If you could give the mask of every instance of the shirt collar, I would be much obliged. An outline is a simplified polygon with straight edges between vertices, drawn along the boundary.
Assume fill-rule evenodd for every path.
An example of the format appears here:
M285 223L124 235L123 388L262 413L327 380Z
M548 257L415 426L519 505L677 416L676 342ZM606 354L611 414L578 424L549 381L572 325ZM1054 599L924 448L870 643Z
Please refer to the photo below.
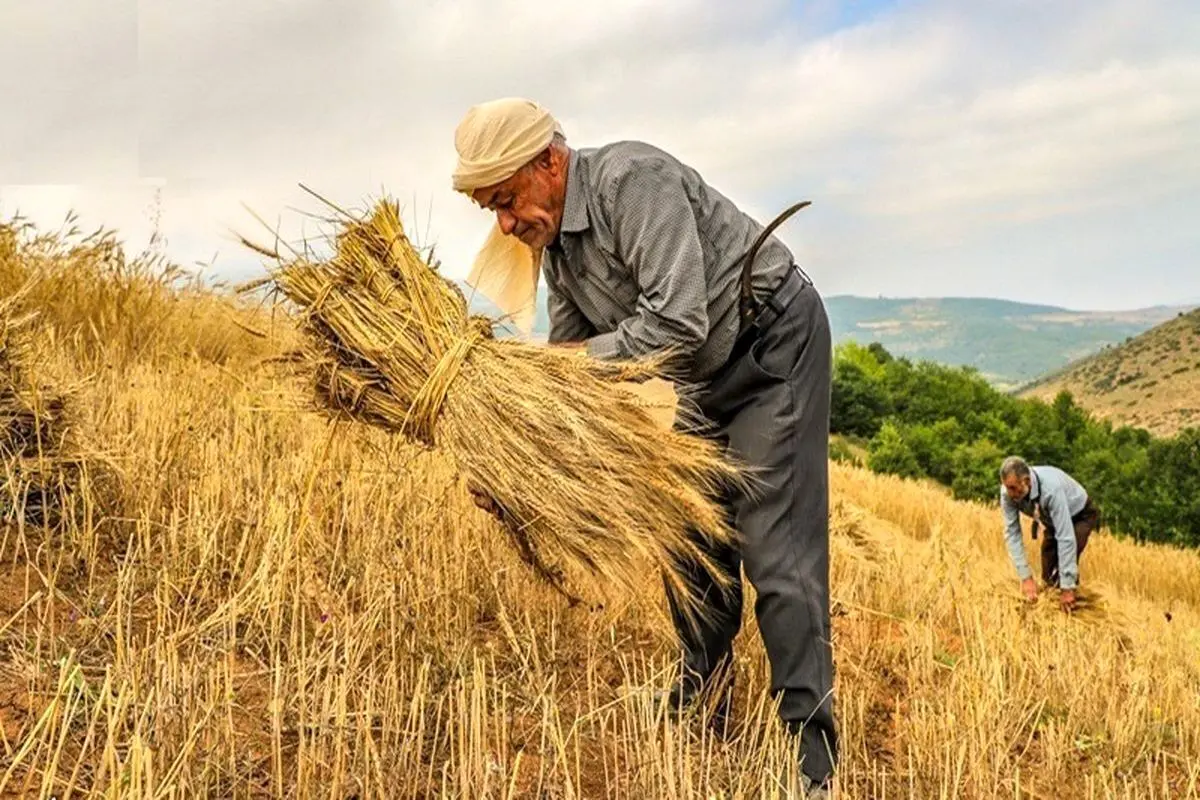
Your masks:
M586 166L581 160L577 151L571 150L569 154L566 194L560 228L560 232L577 233L588 229L589 221L584 173Z
M1032 502L1037 502L1040 498L1040 483L1036 471L1031 468L1030 472L1031 480L1031 487L1029 493L1029 500Z

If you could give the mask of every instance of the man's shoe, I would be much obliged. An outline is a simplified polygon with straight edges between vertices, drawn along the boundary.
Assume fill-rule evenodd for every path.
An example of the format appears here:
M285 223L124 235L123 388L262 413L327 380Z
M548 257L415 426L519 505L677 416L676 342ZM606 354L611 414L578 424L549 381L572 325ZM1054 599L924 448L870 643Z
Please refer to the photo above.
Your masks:
M665 705L668 715L674 717L679 717L694 708L701 698L704 690L704 680L694 673L686 673L678 678L671 687L654 691L653 699L656 708Z
M669 717L679 719L693 712L704 714L711 728L719 738L730 738L732 723L732 678L706 680L693 673L688 673L680 678L668 689L656 691L653 696L656 707L665 706Z
M828 800L832 796L828 783L822 785L818 785L810 778L806 774L800 773L801 798L805 800Z

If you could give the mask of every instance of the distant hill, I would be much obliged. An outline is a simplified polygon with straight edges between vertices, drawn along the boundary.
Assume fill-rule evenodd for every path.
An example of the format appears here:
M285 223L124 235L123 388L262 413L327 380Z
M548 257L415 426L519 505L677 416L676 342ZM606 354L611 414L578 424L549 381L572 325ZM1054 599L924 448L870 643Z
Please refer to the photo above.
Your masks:
M840 295L825 299L835 340L853 339L863 343L879 340L892 354L974 368L1000 388L1013 388L1146 330L1177 315L1183 308L1163 306L1116 312L1077 311L1049 305L1037 305L987 298L872 298Z
M1014 389L1045 374L1136 335L1176 316L1184 308L1160 306L1130 311L1110 312L1075 311L1055 306L1028 304L990 298L873 298L845 295L824 297L835 343L851 339L865 344L877 340L895 355L953 365L973 367L1001 389ZM540 290L533 336L543 338L548 335L549 325L544 287ZM476 294L471 304L471 310L495 316L495 306ZM473 297L470 287L463 286L468 297Z
M1144 428L1158 435L1171 435L1183 427L1200 425L1200 309L1180 315L1122 344L1070 365L1023 388L1021 395L1049 399L1063 389L1070 391L1081 405L1101 417Z

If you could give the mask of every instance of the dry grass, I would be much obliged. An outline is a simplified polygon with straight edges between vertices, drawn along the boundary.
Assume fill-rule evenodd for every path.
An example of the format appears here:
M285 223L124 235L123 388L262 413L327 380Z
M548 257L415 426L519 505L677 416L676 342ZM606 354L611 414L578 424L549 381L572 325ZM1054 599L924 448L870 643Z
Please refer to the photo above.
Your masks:
M265 350L285 345L242 334L215 298L201 324L230 343L218 360L154 341L124 359L56 335L40 356L45 375L82 374L83 422L96 449L114 454L124 478L116 512L94 509L58 532L16 521L0 534L0 796L61 797L776 797L790 777L785 742L765 700L766 664L749 611L739 646L735 736L717 741L702 724L666 722L648 696L673 670L671 637L661 621L659 578L647 573L642 594L599 608L571 607L528 572L470 502L448 461L362 425L334 424L307 409L308 387L255 367ZM839 797L1200 798L1200 555L1095 537L1082 560L1084 611L1068 619L1047 598L1032 607L1021 602L1005 556L996 509L956 503L937 490L833 465L833 580L837 707L844 742ZM83 309L93 319L113 312Z

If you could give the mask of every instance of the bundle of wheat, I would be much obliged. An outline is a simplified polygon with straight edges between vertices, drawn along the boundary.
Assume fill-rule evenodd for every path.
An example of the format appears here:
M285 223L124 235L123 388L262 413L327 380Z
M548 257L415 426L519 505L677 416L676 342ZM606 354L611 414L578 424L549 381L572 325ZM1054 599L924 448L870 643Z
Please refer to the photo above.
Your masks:
M0 516L11 521L19 517L32 524L57 524L63 517L65 508L84 493L90 465L75 436L66 393L39 384L30 373L32 324L37 314L20 312L27 288L0 301Z
M595 580L595 585L635 590L645 586L644 567L661 569L692 620L701 608L681 560L697 562L724 587L726 581L697 545L701 541L730 544L736 536L715 498L724 490L746 487L746 475L715 443L693 433L664 428L622 383L662 377L662 360L627 363L604 362L576 352L492 337L492 319L470 315L462 292L426 261L404 233L397 204L385 198L360 217L337 209L329 259L315 258L311 248L265 248L243 238L245 244L271 257L269 282L299 308L308 343L299 361L313 378L321 408L397 432L452 453L468 482L493 499L527 560L561 578L563 569Z

